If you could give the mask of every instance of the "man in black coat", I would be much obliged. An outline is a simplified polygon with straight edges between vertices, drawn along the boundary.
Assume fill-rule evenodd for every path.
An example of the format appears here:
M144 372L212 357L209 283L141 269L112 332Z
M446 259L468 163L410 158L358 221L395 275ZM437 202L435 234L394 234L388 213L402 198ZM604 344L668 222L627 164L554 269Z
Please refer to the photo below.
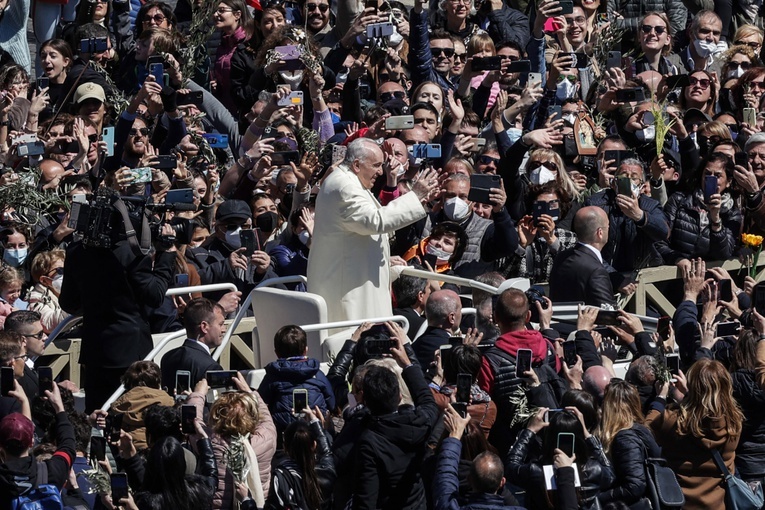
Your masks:
M434 358L434 353L442 345L449 344L449 340L458 329L462 318L460 297L452 290L440 290L432 293L428 299L425 309L425 313L428 323L428 328L417 340L413 342L412 346L423 372L427 370Z
M90 412L102 405L119 386L122 373L135 361L143 359L151 350L153 346L149 324L144 311L146 307L159 307L163 301L174 272L176 253L174 245L163 252L158 245L155 257L136 253L127 240L116 240L110 248L97 248L77 242L68 247L65 263L65 275L59 300L61 307L70 314L83 316L82 343L80 361L85 370L86 411ZM117 214L121 232L125 232L121 217Z
M200 380L204 378L207 371L218 370L223 370L220 364L212 358L211 351L220 345L226 332L224 311L221 306L204 297L190 301L184 312L184 323L188 337L182 346L172 350L163 356L161 364L162 378L162 385L172 395L175 388L176 371L181 370L190 372L190 389L194 387Z
M18 333L25 344L27 359L24 365L24 376L18 380L30 401L39 394L39 383L38 376L35 370L35 360L44 354L46 336L41 321L41 316L38 312L29 310L18 310L11 313L6 319L4 326L5 331Z
M554 302L581 302L598 307L604 304L615 306L616 302L610 278L600 252L608 241L609 227L609 218L600 207L589 206L578 210L574 219L574 230L579 241L576 246L558 254L554 262L550 278L550 299Z

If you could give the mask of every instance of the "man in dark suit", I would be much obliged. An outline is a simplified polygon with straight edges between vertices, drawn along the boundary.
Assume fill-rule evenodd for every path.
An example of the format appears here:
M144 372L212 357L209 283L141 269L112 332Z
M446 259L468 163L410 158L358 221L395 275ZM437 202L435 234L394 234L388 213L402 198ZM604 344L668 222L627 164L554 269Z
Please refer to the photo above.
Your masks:
M590 206L581 208L575 215L573 226L579 242L576 246L558 254L554 262L550 278L550 297L553 302L573 302L581 301L586 304L599 307L603 304L615 306L616 302L610 277L601 255L601 251L608 241L609 223L608 217L602 208Z
M19 382L30 401L39 393L39 385L38 376L35 370L35 360L44 354L46 337L41 321L41 316L38 312L29 310L17 310L7 316L3 330L17 333L22 337L25 344L27 359L24 365L24 373Z
M425 314L428 324L428 329L411 345L424 372L427 370L434 358L435 351L441 346L449 343L449 338L458 330L462 318L460 297L453 290L440 290L432 293L428 299L425 308Z
M34 388L29 390L21 384L25 374L27 355L25 344L22 336L17 333L3 330L5 331L0 331L0 366L13 368L14 374L14 380L17 384L15 389L21 389L26 396L28 401L31 401L33 397L37 395L37 378L35 373ZM16 399L3 399L0 402L0 413L5 412L9 413L14 411L18 407L11 401ZM31 390L35 392L30 395Z
M195 386L197 382L204 378L207 371L224 369L211 357L211 351L220 345L226 330L224 310L221 306L205 298L198 298L189 302L184 312L184 323L188 337L182 346L172 350L163 356L161 362L162 384L172 395L175 388L176 371L181 370L190 372L191 389Z
M428 281L424 279L401 274L397 279L392 282L392 289L396 302L397 307L393 309L394 315L403 315L409 320L409 327L407 335L412 342L425 320L424 314L425 304L430 294L430 286Z

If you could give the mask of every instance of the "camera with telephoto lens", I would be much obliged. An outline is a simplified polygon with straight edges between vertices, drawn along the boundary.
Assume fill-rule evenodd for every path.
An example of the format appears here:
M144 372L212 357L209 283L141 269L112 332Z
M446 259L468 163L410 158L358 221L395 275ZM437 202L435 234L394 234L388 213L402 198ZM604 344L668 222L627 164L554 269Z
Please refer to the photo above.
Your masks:
M539 286L533 286L524 292L529 302L529 307L531 311L531 322L538 323L539 321L539 313L536 306L537 301L541 306L541 308L546 310L548 308L548 304L546 300L544 291Z

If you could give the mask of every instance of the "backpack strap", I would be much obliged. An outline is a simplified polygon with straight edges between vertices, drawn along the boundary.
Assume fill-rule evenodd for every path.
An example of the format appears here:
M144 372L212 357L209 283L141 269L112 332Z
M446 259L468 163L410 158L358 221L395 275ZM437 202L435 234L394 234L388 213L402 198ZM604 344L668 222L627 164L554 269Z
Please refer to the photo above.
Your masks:
M122 200L118 199L113 203L113 207L118 211L123 221L129 245L136 255L140 254L147 255L151 247L151 234L146 213L142 214L142 228L140 245L137 239L137 235L129 216L126 206Z
M37 477L36 486L44 485L48 483L48 470L47 463L43 461L37 461Z
M728 479L731 475L728 469L723 460L721 455L717 449L712 448L710 450L712 454L713 459L717 467L720 471L724 479Z

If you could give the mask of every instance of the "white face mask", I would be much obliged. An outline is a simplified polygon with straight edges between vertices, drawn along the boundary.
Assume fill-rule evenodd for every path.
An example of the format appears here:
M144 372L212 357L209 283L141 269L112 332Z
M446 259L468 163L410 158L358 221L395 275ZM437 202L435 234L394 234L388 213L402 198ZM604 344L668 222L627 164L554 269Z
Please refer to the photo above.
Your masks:
M556 176L551 170L544 166L540 166L532 170L529 176L531 183L535 185L542 185L555 180Z
M311 239L311 235L310 234L306 229L298 234L298 238L302 244L307 246Z
M572 113L563 116L563 119L566 124L572 127L573 127L576 119L576 115Z
M636 131L635 134L637 138L641 143L653 141L655 138L655 126L652 125L640 130Z
M744 69L740 66L739 66L734 69L728 71L727 76L728 78L732 78L736 79L741 77L744 73Z
M510 128L506 130L511 142L513 144L518 141L517 140L521 138L522 134L523 134L522 129L516 128Z
M703 58L706 58L713 54L717 52L718 45L716 43L705 40L697 39L693 41L694 49L699 56Z
M388 43L389 47L397 47L403 40L403 36L399 33L395 24L393 26L393 32L388 38Z
M240 227L233 231L225 231L225 242L235 250L241 248L241 240L240 235L241 227Z
M63 281L63 275L56 275L56 276L52 278L51 287L52 285L53 289L56 293L56 294L60 295Z
M576 90L576 84L572 83L568 78L564 78L561 82L557 84L556 92L556 96L558 100L563 101L570 98L574 97Z
M445 201L444 206L444 214L451 220L456 221L460 221L466 217L470 211L469 205L463 200L458 197L454 197Z
M452 254L428 244L425 251L429 255L436 256L438 260L444 262L448 261Z
M280 76L284 83L289 85L293 91L298 89L303 78L303 70L296 70L294 71L278 71L278 75Z
M640 194L642 189L642 186L633 182L631 185L631 189L632 193L635 198L639 197Z
M399 177L406 173L406 169L403 164L400 163L398 167L395 172L395 174L398 178Z

